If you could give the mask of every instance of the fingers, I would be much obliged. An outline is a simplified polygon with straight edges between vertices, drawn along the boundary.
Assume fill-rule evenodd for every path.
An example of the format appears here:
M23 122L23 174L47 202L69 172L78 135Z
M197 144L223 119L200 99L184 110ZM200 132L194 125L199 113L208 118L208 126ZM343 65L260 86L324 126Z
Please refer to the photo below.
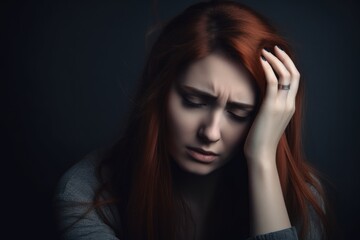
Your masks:
M290 72L291 78L291 85L289 90L288 91L288 97L294 100L299 86L300 74L298 70L295 66L293 62L289 56L282 50L277 46L275 46L275 52L277 56L284 65L288 70Z
M262 55L260 60L264 70L265 76L267 80L266 94L267 98L271 99L275 99L277 95L278 89L278 81L276 76L271 66L263 56Z
M275 55L263 49L262 54L266 59L261 59L261 63L263 67L268 83L267 90L268 97L271 98L278 97L282 101L286 101L286 100L290 102L295 101L295 97L298 89L299 84L300 74L290 57L282 50L275 45L274 50ZM282 89L278 89L278 84L287 85L291 84L289 90ZM277 80L276 74L280 77Z
M279 78L278 82L283 85L287 85L290 84L290 77L291 77L290 73L283 63L274 55L270 52L264 49L262 49L262 53L267 60L271 65L271 66L277 74L278 74Z
M278 84L285 85L289 85L291 76L290 73L285 66L276 56L264 49L262 49L262 53L268 61L269 65L271 65L273 74L275 72L279 75ZM287 98L288 92L288 90L278 89L277 87L278 91L277 96L281 102L285 102Z

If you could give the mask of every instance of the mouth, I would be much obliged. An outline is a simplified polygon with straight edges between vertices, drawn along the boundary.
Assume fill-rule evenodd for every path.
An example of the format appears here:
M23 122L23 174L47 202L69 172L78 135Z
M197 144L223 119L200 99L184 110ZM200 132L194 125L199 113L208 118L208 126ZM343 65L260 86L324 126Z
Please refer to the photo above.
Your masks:
M210 163L218 159L219 156L220 155L210 151L206 151L202 149L190 147L187 147L187 153L191 158L192 159L198 162L205 163Z
M196 152L200 153L204 155L209 155L218 156L220 155L211 151L207 151L200 148L190 147L186 147L189 149Z

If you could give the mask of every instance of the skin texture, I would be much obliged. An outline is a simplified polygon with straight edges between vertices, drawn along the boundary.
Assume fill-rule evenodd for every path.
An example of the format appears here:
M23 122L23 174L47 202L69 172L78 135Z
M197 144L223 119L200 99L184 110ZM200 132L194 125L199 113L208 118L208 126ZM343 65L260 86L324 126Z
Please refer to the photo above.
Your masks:
M170 153L180 170L173 172L180 181L180 189L191 210L197 228L196 239L203 239L211 227L219 227L222 222L209 227L209 214L216 192L216 188L224 171L221 167L229 161L240 140L245 137L244 133L250 126L250 120L240 121L234 118L232 114L243 117L250 115L251 109L232 109L227 106L227 101L233 101L255 105L255 93L249 77L245 69L227 58L222 52L217 51L205 58L192 64L187 70L179 81L173 84L169 94L168 105L168 119L171 144ZM216 160L210 163L200 163L187 156L187 146L195 147L214 152L220 155ZM191 87L218 97L215 101L204 99L187 91L180 90L179 85ZM186 100L200 105L196 107L188 104Z
M274 47L275 55L263 49L262 54L268 60L259 59L264 70L267 80L267 84L266 95L259 112L248 134L244 148L245 155L249 158L254 159L261 159L265 157L274 155L280 138L289 122L295 111L295 98L299 84L300 75L289 56L277 47ZM285 85L291 84L290 90L284 90L278 89L278 83ZM251 160L250 164L255 163L255 160ZM278 75L279 79L276 78L275 71Z
M300 75L293 62L286 53L274 46L275 55L263 49L262 54L266 60L258 59L265 73L267 84L266 95L258 113L253 122L245 121L240 122L233 119L231 115L245 116L250 114L245 110L230 111L226 106L226 101L235 101L255 105L255 92L251 84L251 80L242 66L233 62L220 52L215 52L203 59L192 64L181 80L172 86L169 96L168 107L168 116L170 140L170 153L175 162L184 170L192 174L184 183L183 191L191 195L199 192L208 199L212 197L213 187L203 187L207 184L215 185L217 181L206 181L202 184L193 184L197 179L192 175L206 176L223 166L229 159L241 139L245 137L244 152L248 166L251 225L251 235L258 235L285 229L291 227L283 196L276 165L276 151L279 140L295 111L295 99L299 84ZM190 86L207 92L218 97L215 102L207 102L195 97L187 97L192 102L198 103L198 107L186 107L183 103L183 96L176 86L180 84ZM200 148L220 154L216 160L206 164L197 162L187 156L186 151L187 146ZM199 209L202 203L193 197L193 211L199 215L198 221L202 221L206 215L207 209ZM277 89L279 83L285 85L291 84L290 90ZM248 135L244 137L245 129L250 128ZM209 189L205 193L203 189Z
M182 169L195 174L206 175L223 166L228 160L240 139L244 136L244 132L249 126L249 120L241 121L236 120L232 114L235 114L242 117L249 116L249 109L229 109L226 105L227 101L234 101L254 105L255 101L255 94L248 75L246 71L240 66L231 61L219 51L217 51L203 59L192 64L182 78L178 82L174 83L170 91L168 105L171 143L170 152L173 158ZM195 147L214 152L220 155L216 160L208 164L200 163L193 160L187 156L187 146ZM179 90L179 85L192 87L211 94L218 97L215 102L206 100L192 94L190 95ZM191 106L187 106L184 98L194 103L202 105L197 107Z
M279 140L295 111L295 99L299 84L300 74L291 59L286 53L275 46L274 49L275 55L263 49L262 54L266 60L260 58L259 60L265 72L267 83L266 95L259 112L254 121L251 127L244 146L244 151L247 161L249 176L249 182L252 222L252 234L256 235L280 230L291 227L282 192L276 165L276 150ZM277 89L279 83L285 85L290 84L290 90ZM280 78L276 78L275 71Z

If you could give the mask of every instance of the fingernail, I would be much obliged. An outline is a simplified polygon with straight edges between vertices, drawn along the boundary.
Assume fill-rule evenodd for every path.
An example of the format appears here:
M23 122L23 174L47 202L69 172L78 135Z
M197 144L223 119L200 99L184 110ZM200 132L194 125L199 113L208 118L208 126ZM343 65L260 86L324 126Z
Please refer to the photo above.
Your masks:
M280 50L284 51L280 46L276 45L276 48L277 46Z
M262 60L267 61L265 57L262 55L261 56Z

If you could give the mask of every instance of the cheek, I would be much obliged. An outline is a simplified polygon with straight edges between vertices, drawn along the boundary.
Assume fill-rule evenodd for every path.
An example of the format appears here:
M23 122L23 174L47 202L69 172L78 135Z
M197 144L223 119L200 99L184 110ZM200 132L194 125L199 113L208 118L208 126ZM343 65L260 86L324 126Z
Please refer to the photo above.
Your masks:
M224 135L223 142L224 140L224 146L230 151L241 143L246 137L249 124L247 123L245 124L234 126L229 127Z
M199 117L195 113L188 110L182 106L181 99L173 95L171 95L169 99L168 110L169 132L173 133L171 138L180 140L181 139L188 139L193 136L197 129L197 125Z

